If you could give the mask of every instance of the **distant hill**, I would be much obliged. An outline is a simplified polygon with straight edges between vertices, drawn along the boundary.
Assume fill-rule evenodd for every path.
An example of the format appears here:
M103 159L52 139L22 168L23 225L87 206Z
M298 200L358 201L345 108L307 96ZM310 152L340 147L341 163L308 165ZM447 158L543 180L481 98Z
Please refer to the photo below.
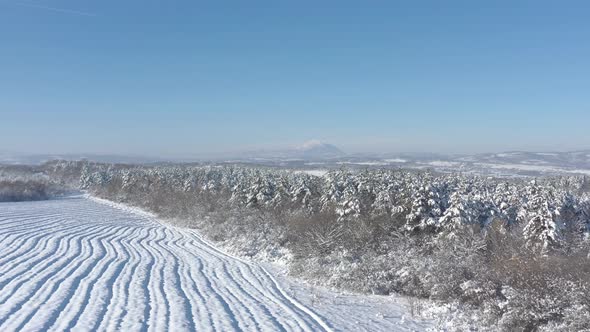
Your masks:
M135 156L113 155L91 154L26 154L4 153L0 153L0 164L11 165L25 164L36 165L52 160L82 160L86 159L92 161L108 163L119 163L142 164L161 162L166 161L165 159L154 157Z
M533 165L588 169L590 169L590 150L581 150L583 151L563 152L535 152L515 151L499 153L481 154L461 157L456 160L480 163L505 164Z
M342 157L346 155L342 150L331 144L325 143L318 140L314 140L306 142L302 145L294 150L293 153L295 155L299 155L303 159L318 159L335 158Z
M310 140L300 145L281 149L263 150L244 152L237 157L238 160L254 161L259 160L323 160L345 157L347 154L334 145L322 142L318 140Z
M221 156L179 157L174 158L138 156L106 155L91 154L37 155L16 154L0 150L0 164L39 164L46 161L57 159L76 160L85 159L101 162L148 164L187 162L212 162L257 164L301 169L310 168L315 169L319 168L324 169L338 168L343 166L357 168L377 167L382 168L398 168L433 169L445 172L461 172L505 176L532 176L562 174L581 174L590 175L590 150L583 150L568 152L537 152L513 151L497 153L449 155L432 153L357 154L347 154L334 145L317 140L311 140L300 145L280 149L243 152L230 158Z

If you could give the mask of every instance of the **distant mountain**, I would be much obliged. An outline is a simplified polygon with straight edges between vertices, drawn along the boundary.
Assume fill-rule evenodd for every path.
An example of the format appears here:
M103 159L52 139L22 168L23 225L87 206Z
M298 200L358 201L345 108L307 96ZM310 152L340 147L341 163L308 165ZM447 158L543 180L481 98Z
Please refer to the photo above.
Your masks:
M580 150L582 151L564 152L535 152L515 151L490 154L481 154L461 157L456 160L479 163L504 164L534 165L541 166L549 166L571 168L590 169L590 150Z
M344 167L356 169L379 168L431 169L442 172L456 172L504 177L538 176L571 174L584 175L590 175L590 150L585 150L569 152L532 152L516 151L499 153L450 155L438 153L416 153L346 154L332 145L316 141L310 141L298 147L285 151L269 151L264 154L236 160L242 162L298 169L323 170Z
M28 154L6 153L0 153L0 164L11 164L16 165L20 164L37 165L52 160L87 160L108 163L118 163L141 164L154 163L166 161L165 159L155 157L114 155L92 154Z
M568 152L537 152L513 151L498 153L447 155L439 153L417 153L347 154L334 145L317 140L310 140L298 146L293 146L282 149L250 151L229 157L223 156L179 157L174 158L112 155L85 154L45 155L29 155L0 151L0 164L37 164L54 159L78 160L83 159L102 162L117 163L140 163L147 164L189 162L245 163L302 169L329 169L342 167L359 168L398 168L431 169L444 172L458 172L504 176L532 176L566 174L581 174L590 175L590 150L583 150Z
M303 159L319 159L336 158L345 156L346 154L341 150L332 144L324 143L318 140L314 140L306 142L297 148L293 151L293 155L299 155Z
M343 157L347 154L332 144L325 143L318 140L310 140L298 146L283 148L284 149L263 150L244 152L237 157L237 160L254 161L276 161L280 160L284 161L289 160L325 160Z
M514 151L498 153L452 155L436 154L415 154L409 153L374 156L347 156L330 165L323 162L321 166L325 168L336 167L341 164L345 164L351 167L397 167L423 169L432 169L447 172L461 172L477 174L485 174L503 176L533 176L567 174L581 174L590 175L590 149L570 152L536 152ZM316 162L313 167L318 167Z

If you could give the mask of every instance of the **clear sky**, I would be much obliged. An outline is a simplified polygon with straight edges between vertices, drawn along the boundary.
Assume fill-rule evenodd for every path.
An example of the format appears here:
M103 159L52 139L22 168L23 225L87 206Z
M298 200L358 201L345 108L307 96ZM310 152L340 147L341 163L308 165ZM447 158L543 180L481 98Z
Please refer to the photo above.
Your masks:
M101 153L166 155L228 152L295 144L314 138L334 144L348 152L375 151L485 152L517 149L540 150L566 150L590 148L590 1L226 1L0 0L0 150L48 153Z

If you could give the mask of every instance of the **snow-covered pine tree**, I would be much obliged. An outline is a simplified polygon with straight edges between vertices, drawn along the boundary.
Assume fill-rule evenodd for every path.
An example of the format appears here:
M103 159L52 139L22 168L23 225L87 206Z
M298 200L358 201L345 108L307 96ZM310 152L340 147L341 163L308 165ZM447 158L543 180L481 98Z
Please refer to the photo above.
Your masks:
M314 209L314 201L313 203L315 192L314 179L310 176L306 174L296 174L290 181L293 185L290 189L291 202L298 208L301 208L308 212L312 212Z
M580 203L580 218L581 222L584 227L583 230L585 234L586 237L589 237L590 231L590 196L586 195L582 198L582 199Z
M343 169L338 170L334 170L329 172L325 175L325 182L320 199L321 209L323 211L329 210L339 204L343 198L344 192L345 179L349 176L349 172Z
M371 208L373 216L376 217L383 216L387 216L391 215L394 205L392 194L387 184L381 184L376 190L377 193L375 199Z
M440 203L439 195L436 188L429 184L426 184L414 189L410 212L406 217L406 231L416 232L419 231L428 231L433 232L438 224L438 220L442 214Z
M558 223L557 219L559 212L555 207L550 200L550 193L545 191L538 185L536 181L532 181L531 185L527 189L528 199L519 214L519 218L526 223L523 232L527 247L536 252L544 255L548 254L551 250L557 248L561 243L561 228Z
M360 216L361 208L361 203L358 190L358 184L357 179L351 175L345 179L344 188L342 198L338 203L336 211L340 218L345 218L349 216L356 217Z
M473 223L475 217L472 209L471 209L469 200L461 193L456 191L451 194L449 204L450 204L438 221L437 226L441 236L450 239L455 238L457 233L461 231L467 224Z

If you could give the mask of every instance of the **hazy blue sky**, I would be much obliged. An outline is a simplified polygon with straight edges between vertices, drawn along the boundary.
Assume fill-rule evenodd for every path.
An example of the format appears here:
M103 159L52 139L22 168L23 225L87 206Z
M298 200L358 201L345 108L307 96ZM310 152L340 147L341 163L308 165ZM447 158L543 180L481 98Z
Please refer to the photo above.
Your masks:
M223 152L295 144L315 137L337 145L347 151L388 151L481 152L515 149L558 150L590 148L590 1L370 1L174 1L0 0L0 150L61 153L74 152L153 154L196 154L217 151Z

